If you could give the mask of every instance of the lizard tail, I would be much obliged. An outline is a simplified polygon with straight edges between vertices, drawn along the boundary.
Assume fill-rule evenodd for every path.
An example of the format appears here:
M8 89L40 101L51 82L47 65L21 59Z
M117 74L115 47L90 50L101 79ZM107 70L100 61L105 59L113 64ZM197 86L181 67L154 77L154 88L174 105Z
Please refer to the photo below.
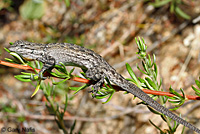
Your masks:
M122 77L119 79L122 80L122 78L123 78L123 82L115 81L111 81L113 82L119 86L126 91L134 95L142 100L150 106L156 110L171 118L172 119L185 126L200 134L200 130L196 127L189 123L183 119L179 117L175 114L170 111L166 108L164 107L160 104L145 93L139 88L135 85L125 79L124 78L120 75L118 76Z

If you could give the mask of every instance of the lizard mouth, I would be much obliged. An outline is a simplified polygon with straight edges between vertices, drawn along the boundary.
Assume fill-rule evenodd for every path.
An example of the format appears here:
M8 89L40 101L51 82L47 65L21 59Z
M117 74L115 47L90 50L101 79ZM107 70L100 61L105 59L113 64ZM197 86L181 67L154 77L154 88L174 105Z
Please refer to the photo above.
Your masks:
M11 52L14 52L15 48L11 46L12 47L8 48Z

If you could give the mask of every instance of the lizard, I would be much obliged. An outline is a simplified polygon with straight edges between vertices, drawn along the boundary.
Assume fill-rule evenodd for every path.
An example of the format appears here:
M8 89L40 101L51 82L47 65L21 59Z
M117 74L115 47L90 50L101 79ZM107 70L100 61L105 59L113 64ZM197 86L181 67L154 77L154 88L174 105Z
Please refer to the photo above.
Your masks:
M94 92L98 93L97 92L102 86L106 77L112 82L120 87L125 91L132 94L137 97L156 110L165 115L169 117L179 123L200 134L200 129L199 129L188 122L167 109L167 108L163 106L153 99L134 84L125 79L122 75L117 72L111 65L98 54L91 50L74 44L68 43L51 43L47 44L35 43L30 42L21 40L16 40L9 48L10 52L15 52L22 56L23 58L31 60L37 60L42 62L43 66L39 73L39 77L42 79L46 79L46 77L43 77L43 73L48 70L52 70L54 67L54 65L60 65L60 61L66 65L71 65L79 67L86 71L86 77L91 79L96 82L93 84Z

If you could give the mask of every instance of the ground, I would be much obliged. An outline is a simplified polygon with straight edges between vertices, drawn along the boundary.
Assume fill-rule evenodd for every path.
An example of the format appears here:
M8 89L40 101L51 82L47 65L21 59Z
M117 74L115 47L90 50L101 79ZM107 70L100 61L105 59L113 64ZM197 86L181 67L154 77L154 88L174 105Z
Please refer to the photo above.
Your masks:
M190 21L182 18L176 14L170 13L169 3L159 8L153 7L150 3L139 0L132 1L118 0L120 1L106 0L93 1L87 0L79 0L71 1L68 7L64 1L58 0L48 0L43 3L42 8L37 8L40 12L36 15L43 13L40 18L34 18L28 19L23 16L26 12L22 8L29 8L20 0L13 4L4 5L0 10L0 44L1 60L12 57L2 48L9 48L9 42L13 42L17 40L25 40L44 43L55 42L68 42L78 44L93 50L101 55L121 74L126 78L130 78L125 67L125 62L129 63L138 77L146 77L136 68L136 62L140 67L142 62L136 58L137 47L135 41L135 37L143 37L148 47L148 52L151 56L155 54L159 73L157 78L163 80L162 89L168 93L170 86L179 92L181 87L187 95L195 95L191 87L199 77L200 71L199 65L200 61L200 54L199 56L200 47L199 43L200 39L200 27L199 22L195 22L200 12L200 1L194 1L184 0L184 4L179 5L184 12L191 16ZM141 134L139 133L150 134L155 134L159 133L154 126L149 123L149 119L162 129L168 129L166 124L159 116L152 113L143 105L136 105L141 100L133 99L132 95L121 92L116 92L109 103L102 104L105 100L92 99L91 95L87 92L91 89L89 88L80 92L68 101L67 114L68 117L78 117L74 132L80 132L84 134L97 133L101 134L118 133L123 134L130 133ZM37 131L34 133L63 133L58 127L54 120L54 116L49 113L45 105L44 94L40 90L34 98L30 97L35 88L29 83L21 82L15 79L14 75L20 74L21 70L0 65L0 111L0 128L5 127L17 128L21 127L28 128L32 127ZM175 113L180 114L197 127L200 128L200 122L196 119L200 118L199 110L200 102L196 101L188 101L180 108ZM81 83L70 81L66 81L64 90L60 90L56 87L56 102L63 107L64 95L69 86L80 86ZM73 121L66 120L65 124L68 129L72 127ZM181 133L183 127L181 124L178 128L177 133ZM73 97L73 90L68 92L69 97ZM78 75L79 70L77 68L74 73ZM22 122L20 119L25 114L25 118Z

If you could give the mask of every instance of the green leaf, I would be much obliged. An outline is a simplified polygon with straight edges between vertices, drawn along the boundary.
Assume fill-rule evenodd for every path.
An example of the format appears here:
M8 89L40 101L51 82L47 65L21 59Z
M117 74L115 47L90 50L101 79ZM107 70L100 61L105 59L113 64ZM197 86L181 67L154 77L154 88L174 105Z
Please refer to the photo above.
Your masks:
M74 68L70 70L69 75L73 74L72 73L75 69L76 68Z
M15 44L13 42L9 42L10 46L11 45Z
M126 63L126 68L128 72L133 80L133 82L137 85L139 85L137 78L132 69L128 63Z
M129 81L130 81L134 83L136 82L132 79L128 78L125 79Z
M186 127L184 125L181 133L182 134L183 134ZM178 126L177 125L177 127L178 127Z
M138 41L136 37L135 36L135 41L139 49L140 46ZM138 38L140 38L139 36Z
M69 7L70 5L70 0L65 0L66 7Z
M65 63L59 62L61 64L62 68L59 68L64 70L62 72L66 74L68 74L68 70L67 72L65 65L63 64Z
M14 61L14 60L7 58L4 59L7 61L13 63Z
M180 16L183 18L188 20L192 18L184 12L178 7L175 7L175 12Z
M182 92L182 96L179 94L182 99L183 97L184 101L186 97L185 98L185 94L182 88L180 88L181 92Z
M160 89L162 85L162 78L160 78L160 82L158 88L159 89ZM161 90L162 90L163 89L161 89Z
M105 84L106 87L109 88L110 88L113 89L113 88L108 78L106 77L105 79L109 86L110 87L108 87L106 83Z
M146 63L150 69L152 66L153 66L151 58L149 54L148 53L148 58L146 62Z
M70 129L70 134L73 134L73 130L75 129L76 121L77 120L75 120L71 128Z
M148 121L161 132L159 133L161 134L165 134L165 132L164 132L157 126L150 120Z
M6 48L4 48L6 52L7 51L9 54L10 52L10 50Z
M194 93L198 96L200 96L200 93L196 93L198 92Z
M106 88L107 89L111 88L105 83L104 84Z
M15 78L23 82L31 82L30 77L29 75L17 75L13 77L15 77Z
M145 83L144 83L146 87L147 88L151 90L155 90L149 83L145 78Z
M57 82L53 82L54 85L57 85L66 81L70 79L70 77L67 78L61 81Z
M171 88L173 87L171 87L169 88L170 92L171 93L175 95L180 98L184 98L184 96L182 96L177 92L176 91ZM184 95L183 91L182 89L181 91L183 94ZM175 96L174 95L174 97L175 97Z
M10 52L11 55L16 58L24 65L26 64L23 59L20 55L14 52Z
M169 99L172 99L167 101L170 101L168 102L175 103L179 103L180 102L179 98L175 97L177 98L173 97L169 97ZM172 101L170 100L174 100Z
M60 113L60 114L62 121L67 107L68 101L68 96L66 94L65 104L64 111Z
M55 120L60 130L61 129L62 131L62 127L60 123L56 118Z
M198 87L199 89L200 87L200 81L196 80L195 81L195 82Z
M75 94L81 90L82 90L89 86L88 84L84 84L83 86L79 87L70 87L68 88L72 90L76 89L76 91L72 94Z
M157 87L157 86L150 78L146 77L145 79L145 81L146 79L149 84L153 89L154 90L158 91L156 90L158 90Z
M144 84L146 81L143 79L139 77L138 76L138 80L141 81L139 82Z
M96 95L95 98L98 99L103 99L109 96L109 94L105 94L107 95Z
M175 121L174 120L174 124L172 130L175 132L179 124Z
M143 67L146 72L147 75L150 74L149 71L147 64L145 64L142 60L142 63Z
M200 90L199 90L193 86L192 85L193 90L194 90L196 95L199 96L200 96Z
M27 0L21 5L20 10L20 12L21 16L25 19L38 19L42 17L44 15L45 11L45 1L43 0Z
M166 116L162 114L160 115L163 120L163 121L167 122L166 117Z
M34 92L31 96L31 98L39 91L40 87L41 80L39 81L38 82L36 88Z
M36 67L32 67L34 66L30 64L32 63L28 62L28 66L29 66L33 69L36 74L38 74L38 73L35 68Z
M103 104L104 104L110 101L112 97L115 92L115 89L110 95L108 99L107 98L106 102L103 102Z
M154 67L155 77L157 77L158 72L156 63L154 63Z
M170 7L170 13L174 13L175 8L175 4L174 3L176 2L171 2Z
M169 91L170 89L170 93L172 93L176 96L171 97L167 97L168 99L172 99L171 100L167 100L171 103L175 104L177 105L173 108L169 110L175 110L179 108L180 106L184 104L185 100L185 95L183 91L183 89L180 89L182 93L183 96L182 96L170 87Z
M139 71L146 75L147 75L147 73L141 70L139 66L138 65L137 63L136 65Z
M69 89L75 91L79 89L81 87L69 87Z
M67 107L68 101L68 96L66 95L65 103L64 112L65 113Z
M152 3L150 4L153 5L155 7L159 7L163 6L172 1L173 0L163 0L158 2Z
M36 62L32 62L30 63L35 63L35 67L39 69L41 69L43 65L42 62L40 62L36 60L34 61Z
M52 93L55 87L54 85L50 85L50 83L46 84L43 82L42 82L40 87L44 92L45 96L50 96ZM51 78L52 82L55 82L54 79Z
M59 71L58 73L56 69L55 68L56 73L54 72L50 72L51 75L55 77L57 77L61 79L65 79L68 78L68 75L64 74L61 74Z
M147 107L151 112L155 114L162 115L161 113L155 110L149 106L147 104Z

